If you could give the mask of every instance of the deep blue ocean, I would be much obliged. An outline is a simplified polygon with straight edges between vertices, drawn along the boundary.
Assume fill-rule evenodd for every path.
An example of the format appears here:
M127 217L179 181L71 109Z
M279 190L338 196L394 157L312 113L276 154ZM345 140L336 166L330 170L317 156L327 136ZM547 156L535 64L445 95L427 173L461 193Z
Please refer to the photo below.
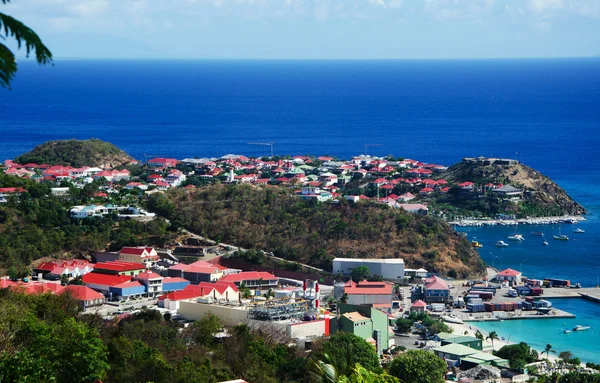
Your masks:
M471 156L498 156L518 159L551 177L590 212L587 222L577 225L586 230L586 234L573 234L574 225L563 225L562 232L573 239L565 243L549 239L549 247L541 247L541 239L529 235L532 230L543 230L549 238L559 227L518 228L527 241L499 250L492 245L516 231L513 227L468 229L468 235L484 243L480 253L485 261L498 267L522 268L528 276L568 278L585 286L595 286L600 264L600 58L547 60L273 61L95 61L56 60L55 66L40 67L29 62L22 62L12 90L0 89L0 158L12 158L47 140L96 137L112 142L139 159L158 156L189 157L221 156L230 153L256 156L269 154L268 147L251 145L247 142L274 142L274 154L328 154L345 158L365 152L365 144L382 144L368 149L369 154L398 156L449 165ZM594 318L591 323L600 333L599 305L576 303L577 311ZM577 355L575 346L584 351L585 343L578 342L570 349ZM535 334L550 330L536 327Z

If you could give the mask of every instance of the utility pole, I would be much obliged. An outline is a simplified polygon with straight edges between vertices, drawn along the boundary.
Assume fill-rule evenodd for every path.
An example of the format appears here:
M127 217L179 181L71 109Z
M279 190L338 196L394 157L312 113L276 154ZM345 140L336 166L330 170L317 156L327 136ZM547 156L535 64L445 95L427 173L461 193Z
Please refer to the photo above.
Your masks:
M382 144L365 144L365 157L367 154L367 149L368 147L372 147L383 146Z
M250 142L247 144L251 145L255 145L270 146L270 156L273 157L273 149L274 143L272 142Z

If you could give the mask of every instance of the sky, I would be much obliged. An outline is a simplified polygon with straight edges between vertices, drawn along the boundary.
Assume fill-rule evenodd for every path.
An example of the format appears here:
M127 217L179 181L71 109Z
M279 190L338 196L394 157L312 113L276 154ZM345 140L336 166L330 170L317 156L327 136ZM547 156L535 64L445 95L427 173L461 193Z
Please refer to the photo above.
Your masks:
M190 59L418 59L577 57L600 56L600 0L13 0L7 5L0 4L0 11L17 18L35 30L57 58L167 58Z

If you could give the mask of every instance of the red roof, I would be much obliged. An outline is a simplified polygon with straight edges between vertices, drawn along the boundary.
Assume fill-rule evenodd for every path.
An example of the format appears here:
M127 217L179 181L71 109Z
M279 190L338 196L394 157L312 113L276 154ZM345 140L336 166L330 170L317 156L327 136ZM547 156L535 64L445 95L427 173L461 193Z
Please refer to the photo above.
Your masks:
M1 280L0 278L0 288L6 288L11 286L15 286L16 284L17 283L13 282L6 278L2 278Z
M215 266L193 266L183 270L185 271L183 272L190 273L207 274L211 274L216 273L220 271L220 269Z
M105 297L101 293L97 292L86 286L76 285L69 285L62 290L61 293L70 292L75 299L82 301L88 301L96 299L102 299Z
M442 278L435 276L428 278L425 281L425 288L431 290L448 290L448 287L446 283Z
M522 274L520 272L510 268L508 268L498 273L498 275L502 276L517 277Z
M95 264L94 267L95 270L107 270L120 272L140 270L146 268L144 264L135 262L115 261L111 261L105 262Z
M427 307L425 302L421 300L418 300L413 303L412 307L423 308Z
M173 283L179 283L184 282L189 284L189 281L185 279L177 277L166 277L164 278L163 279L163 286L164 284Z
M230 274L225 276L220 279L220 281L227 282L241 282L247 280L257 280L262 279L266 281L273 280L278 280L278 278L272 274L267 272L246 271L236 274Z
M140 282L136 281L127 281L129 282L125 282L112 286L114 287L124 289L122 288L138 287L143 286Z
M163 277L151 271L147 270L147 271L142 272L135 276L135 279L141 280L158 279L163 279Z
M393 285L389 283L385 282L373 282L363 281L355 284L352 280L345 284L344 288L344 292L349 295L388 295L391 297L392 293Z
M115 286L131 280L131 276L117 275L111 275L96 273L93 272L83 275L82 280L84 284L93 284L111 286Z

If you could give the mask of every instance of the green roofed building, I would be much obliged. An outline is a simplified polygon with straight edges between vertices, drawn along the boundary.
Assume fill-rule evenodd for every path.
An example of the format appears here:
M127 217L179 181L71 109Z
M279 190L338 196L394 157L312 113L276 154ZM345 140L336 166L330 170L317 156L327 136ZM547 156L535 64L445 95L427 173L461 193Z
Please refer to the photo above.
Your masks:
M375 346L378 354L382 354L383 350L389 347L390 332L390 328L388 320L388 315L378 309L364 305L339 304L339 314L336 318L332 318L330 324L331 334L340 331L352 333L364 339Z
M472 348L476 350L483 350L483 344L482 340L475 337L448 333L443 332L436 335L441 339L441 347L450 344L458 344L466 346Z
M463 369L468 369L480 365L492 365L500 368L504 367L508 367L509 364L508 360L497 357L491 354L481 352L472 348L459 344L453 343L433 349L433 352L439 357L445 360L457 361Z

